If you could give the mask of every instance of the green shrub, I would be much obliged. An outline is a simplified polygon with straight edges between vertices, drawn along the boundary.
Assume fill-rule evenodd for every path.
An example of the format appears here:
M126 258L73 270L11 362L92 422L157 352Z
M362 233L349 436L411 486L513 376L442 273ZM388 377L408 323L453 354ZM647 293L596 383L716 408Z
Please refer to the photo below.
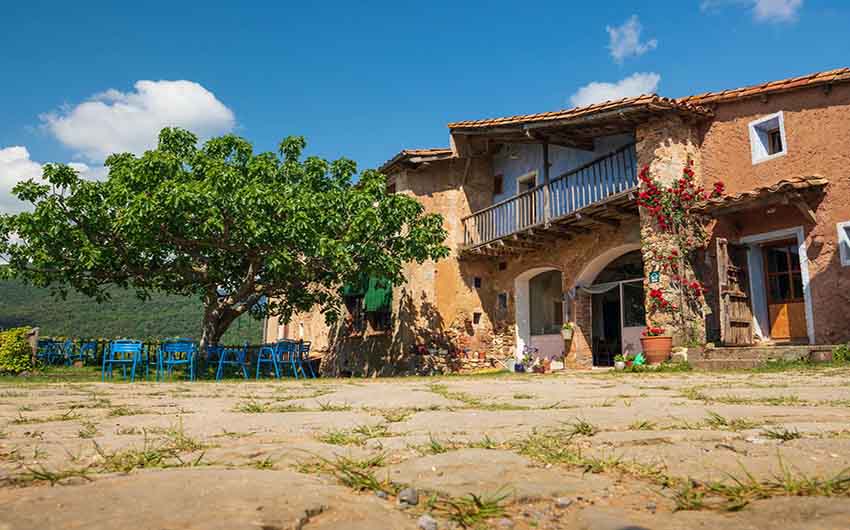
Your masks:
M32 369L32 350L27 337L30 328L24 327L19 328L14 328L0 333L0 373L18 373Z
M846 344L840 345L834 348L832 353L834 362L846 362L850 361L850 343Z

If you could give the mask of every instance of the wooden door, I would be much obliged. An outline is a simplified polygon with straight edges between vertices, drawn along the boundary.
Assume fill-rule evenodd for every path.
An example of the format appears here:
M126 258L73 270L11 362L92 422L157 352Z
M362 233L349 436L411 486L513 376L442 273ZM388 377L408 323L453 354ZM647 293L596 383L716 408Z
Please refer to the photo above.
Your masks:
M805 341L807 337L807 330L802 279L797 244L795 240L766 244L763 248L766 294L771 338L780 341Z
M717 238L718 293L720 322L721 340L725 345L751 345L753 341L753 317L748 293L749 289L747 266L747 248L740 245L730 244L725 238Z

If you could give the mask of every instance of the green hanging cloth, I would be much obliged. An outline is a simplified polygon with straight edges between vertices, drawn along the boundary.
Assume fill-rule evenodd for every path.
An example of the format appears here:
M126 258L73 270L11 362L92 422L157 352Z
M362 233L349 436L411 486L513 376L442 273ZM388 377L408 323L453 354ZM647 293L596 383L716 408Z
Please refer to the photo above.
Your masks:
M364 298L364 309L368 312L386 312L390 310L392 302L392 284L387 280L374 277L369 277L368 286Z
M344 284L342 288L342 295L345 297L356 297L365 295L369 285L369 277L363 274L361 274L355 282Z

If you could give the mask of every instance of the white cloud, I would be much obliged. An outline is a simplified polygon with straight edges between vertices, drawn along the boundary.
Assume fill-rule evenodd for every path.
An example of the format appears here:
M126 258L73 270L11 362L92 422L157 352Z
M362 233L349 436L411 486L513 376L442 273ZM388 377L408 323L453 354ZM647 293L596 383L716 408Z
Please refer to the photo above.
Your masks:
M184 80L172 81L156 81L142 80L135 83L135 91L125 92L111 89L94 96L89 100L72 107L65 108L40 116L45 126L58 140L81 156L91 161L102 161L111 153L128 152L139 154L155 146L160 129L169 126L179 126L190 130L203 138L231 131L235 125L235 114L208 90L198 83Z
M784 22L796 20L798 11L802 6L803 0L756 0L754 8L754 16L756 20L768 22Z
M601 82L592 82L582 87L570 97L571 104L577 107L605 101L620 99L644 94L655 93L661 78L658 73L636 73L615 83Z
M31 160L28 150L22 146L13 146L0 149L0 213L16 213L25 209L26 204L12 195L11 190L18 182L32 178L40 179L42 172L41 164Z
M616 27L606 26L606 30L609 35L609 46L610 54L617 63L622 63L625 58L632 56L639 56L657 47L657 39L652 39L645 42L640 41L642 26L637 15L632 15L628 20L621 25Z
M742 6L752 10L752 15L755 20L759 22L777 23L784 22L792 22L797 20L799 11L802 8L803 0L704 0L701 4L701 9L705 11L720 8L729 5Z
M19 182L31 179L41 181L43 165L30 158L30 154L26 147L20 146L12 146L0 149L0 213L17 213L29 208L28 204L19 200L11 192L13 187ZM71 167L78 171L83 178L98 179L105 177L106 168L93 168L83 163L69 163Z

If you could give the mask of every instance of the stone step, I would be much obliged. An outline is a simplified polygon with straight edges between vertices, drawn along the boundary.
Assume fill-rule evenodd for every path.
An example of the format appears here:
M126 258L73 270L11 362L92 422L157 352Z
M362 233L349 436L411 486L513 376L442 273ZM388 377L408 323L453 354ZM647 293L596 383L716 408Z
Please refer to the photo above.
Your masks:
M689 352L689 359L696 360L760 360L765 361L771 359L788 361L809 358L812 351L831 351L832 347L828 346L805 346L742 347L716 348L707 349L702 352Z
M702 360L690 361L691 366L697 370L719 371L726 370L739 370L755 368L764 364L764 361L753 359L742 359L733 360L726 359L722 360Z

